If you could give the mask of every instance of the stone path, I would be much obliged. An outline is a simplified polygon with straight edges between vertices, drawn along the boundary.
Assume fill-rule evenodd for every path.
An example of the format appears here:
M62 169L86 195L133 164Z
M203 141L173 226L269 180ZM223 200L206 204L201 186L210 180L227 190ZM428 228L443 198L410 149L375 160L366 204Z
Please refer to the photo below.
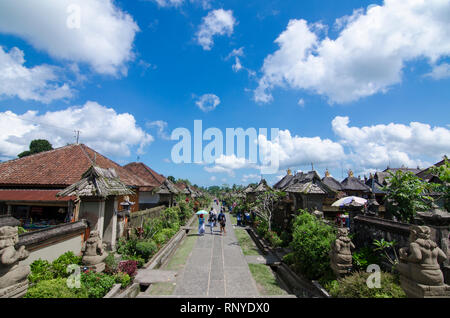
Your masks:
M176 281L176 287L173 296L196 297L255 297L259 295L255 282L252 276L245 258L236 238L229 214L226 213L227 221L226 226L227 234L222 236L219 227L214 228L213 234L210 234L210 228L206 226L206 231L205 235L198 238L195 246L184 268L179 274ZM215 205L215 210L219 211L219 206Z

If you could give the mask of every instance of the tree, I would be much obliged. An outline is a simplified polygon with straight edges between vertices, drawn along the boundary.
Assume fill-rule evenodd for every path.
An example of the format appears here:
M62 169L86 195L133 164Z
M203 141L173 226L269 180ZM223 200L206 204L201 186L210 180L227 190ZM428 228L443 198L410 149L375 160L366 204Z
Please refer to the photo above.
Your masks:
M53 148L50 142L46 140L42 139L38 139L31 141L31 142L29 146L29 150L18 154L18 157L21 158L29 155L38 153L46 151L52 150Z
M432 184L434 191L439 192L444 199L445 209L450 212L450 163L446 158L444 164L438 167L433 167L430 169L432 174L438 177L442 183L436 183Z
M412 223L417 211L424 211L431 208L431 203L433 199L425 193L431 189L431 185L423 181L415 175L409 172L404 172L398 170L394 173L389 171L390 177L387 178L387 185L382 188L386 193L386 203L388 211L392 213L399 221Z
M268 224L268 230L271 231L272 220L272 216L275 209L275 205L281 198L286 196L286 193L281 191L269 190L258 195L256 199L254 207L256 215L258 216Z
M168 176L167 179L173 183L176 183L176 179L172 176Z

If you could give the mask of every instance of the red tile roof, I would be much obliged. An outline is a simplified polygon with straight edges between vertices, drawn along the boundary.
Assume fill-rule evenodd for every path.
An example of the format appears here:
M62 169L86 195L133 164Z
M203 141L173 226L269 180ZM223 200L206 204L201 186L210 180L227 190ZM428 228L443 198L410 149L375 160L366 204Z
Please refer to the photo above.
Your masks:
M130 172L146 182L148 186L140 187L140 191L150 191L155 188L160 186L166 178L159 174L149 167L143 163L134 162L128 164L123 167Z
M59 201L60 202L69 201L75 199L74 197L68 197L60 198L55 196L60 190L10 190L0 189L0 201L10 201L45 202L55 202Z
M94 163L101 168L114 168L122 182L130 186L146 186L149 184L111 160L83 144L74 144L52 150L0 163L0 186L41 186L64 187L68 186L80 180L83 173Z

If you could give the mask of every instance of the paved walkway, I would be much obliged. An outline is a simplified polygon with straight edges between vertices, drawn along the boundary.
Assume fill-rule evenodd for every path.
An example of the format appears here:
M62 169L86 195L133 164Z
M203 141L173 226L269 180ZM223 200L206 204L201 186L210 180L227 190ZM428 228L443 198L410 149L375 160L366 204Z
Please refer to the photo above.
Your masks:
M184 268L179 275L177 279L174 295L187 297L192 296L205 297L253 297L259 295L255 282L252 276L245 258L236 238L229 214L226 213L227 221L226 226L227 234L222 236L220 233L220 226L215 227L212 235L210 229L207 225L205 235L198 237L196 244ZM214 210L218 211L219 207L216 205Z

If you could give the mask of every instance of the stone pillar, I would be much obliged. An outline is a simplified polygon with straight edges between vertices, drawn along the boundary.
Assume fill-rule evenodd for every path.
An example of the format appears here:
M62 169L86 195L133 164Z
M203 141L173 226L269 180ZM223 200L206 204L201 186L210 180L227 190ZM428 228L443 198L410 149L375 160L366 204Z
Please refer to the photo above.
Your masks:
M17 223L19 223L17 220L9 216L4 217L0 218L0 276L0 298L17 298L21 297L26 293L29 284L27 278L30 272L30 267L28 266L19 265L19 262L25 259L29 256L29 252L25 250L25 245L17 249L15 246L19 240Z

